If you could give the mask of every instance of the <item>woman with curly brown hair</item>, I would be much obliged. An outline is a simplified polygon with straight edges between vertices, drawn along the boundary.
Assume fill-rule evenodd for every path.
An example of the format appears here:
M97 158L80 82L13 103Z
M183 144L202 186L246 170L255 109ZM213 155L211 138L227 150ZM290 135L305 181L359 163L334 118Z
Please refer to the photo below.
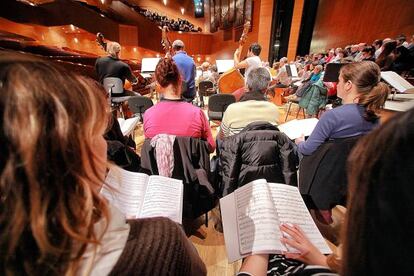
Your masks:
M100 190L103 185L107 166L106 145L103 135L108 124L108 109L104 93L82 77L47 62L10 55L0 55L0 250L0 275L104 275L135 274L140 275L205 274L205 268L194 249L179 226L168 219L156 218L129 221L100 195Z
M171 135L192 137L206 139L209 145L210 152L214 152L215 144L207 118L203 111L199 108L188 103L182 98L181 91L181 79L179 71L174 61L169 58L164 58L159 61L155 71L155 78L159 87L160 92L163 96L160 102L146 111L144 118L144 132L146 138L152 138L159 134L167 134Z

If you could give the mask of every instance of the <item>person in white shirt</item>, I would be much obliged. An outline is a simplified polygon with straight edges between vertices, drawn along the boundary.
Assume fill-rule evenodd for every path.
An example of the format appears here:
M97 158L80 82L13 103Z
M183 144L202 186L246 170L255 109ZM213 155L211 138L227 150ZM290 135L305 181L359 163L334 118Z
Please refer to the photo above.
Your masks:
M239 49L236 50L234 54L234 67L237 69L245 69L245 73L244 77L245 81L245 84L247 84L247 79L249 74L253 69L263 67L262 62L259 56L261 52L261 47L258 43L254 43L250 45L250 46L247 53L247 58L242 61L240 61L240 53ZM248 91L247 86L239 89L232 93L235 97L238 102L242 96Z
M250 45L250 46L247 53L247 57L244 61L240 61L240 56L239 49L236 50L234 54L234 64L236 69L240 69L244 68L245 70L245 80L247 80L247 78L251 70L255 68L262 67L262 62L259 56L261 52L261 47L258 43L254 43Z

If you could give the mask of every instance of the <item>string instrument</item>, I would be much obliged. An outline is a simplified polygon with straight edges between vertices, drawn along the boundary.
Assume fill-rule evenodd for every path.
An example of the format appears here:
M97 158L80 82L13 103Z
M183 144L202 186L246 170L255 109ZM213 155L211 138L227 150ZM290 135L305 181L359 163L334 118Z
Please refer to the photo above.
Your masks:
M168 37L168 31L169 31L167 26L163 26L165 27L160 27L162 31L162 37L161 44L166 54L166 56L171 57L173 56L172 47L171 42Z
M135 91L141 94L142 95L148 94L149 90L147 86L148 82L142 75L134 71L134 75L138 80L139 81L135 84L131 84L131 82L130 81L126 79L125 81L124 88L126 90L130 90ZM107 52L107 43L102 33L98 32L96 36L96 41L101 48L106 52Z
M227 94L232 93L239 89L244 87L245 86L245 82L243 77L239 71L238 69L234 68L222 74L218 81L218 86L220 93L224 93ZM243 32L239 40L239 45L238 49L239 59L244 45L247 39L247 35L249 30L250 30L250 23L248 20L244 25Z

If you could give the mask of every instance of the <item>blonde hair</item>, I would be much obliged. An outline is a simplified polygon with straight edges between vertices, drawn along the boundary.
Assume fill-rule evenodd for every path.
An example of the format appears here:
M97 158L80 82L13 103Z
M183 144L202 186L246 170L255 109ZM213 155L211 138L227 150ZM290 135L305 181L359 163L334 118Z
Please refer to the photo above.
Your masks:
M365 106L365 119L369 121L373 121L377 120L378 111L382 108L386 101L390 90L387 84L380 82L381 75L379 66L375 63L371 61L363 61L361 62L350 63L341 67L340 73L342 76L345 82L350 81L356 86L359 96L358 104Z
M121 50L121 45L119 43L115 42L108 42L107 45L107 51L109 55L115 58L118 58L119 54Z
M0 274L10 275L15 274L54 275L76 271L78 263L88 244L97 244L99 239L94 232L94 223L101 218L110 219L107 204L100 196L98 191L104 180L102 173L97 170L107 163L93 151L96 138L103 133L107 125L107 106L103 91L91 87L89 82L84 78L45 61L0 56L0 129L0 249Z

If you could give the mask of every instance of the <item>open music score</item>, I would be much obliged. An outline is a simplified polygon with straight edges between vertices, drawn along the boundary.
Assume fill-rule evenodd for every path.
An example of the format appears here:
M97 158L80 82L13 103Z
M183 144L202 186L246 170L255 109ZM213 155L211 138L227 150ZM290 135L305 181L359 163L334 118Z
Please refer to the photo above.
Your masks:
M120 168L112 168L109 172L105 181L108 185L103 186L101 193L112 204L123 212L126 217L131 219L136 218L142 218L162 216L167 217L176 222L182 224L183 194L183 184L181 180L174 179L166 177L154 175L150 176L142 173L129 172Z
M296 224L300 226L309 238L322 253L327 254L332 253L315 224L297 188L286 184L268 183L263 179L259 179L251 182L237 189L236 191L220 200L220 206L222 214L225 241L229 262L233 262L246 256L256 253L280 253L283 251L296 252L293 248L287 247L279 241L283 234L278 227L283 223Z
M308 118L306 119L299 119L301 120L296 119L289 121L283 124L277 126L280 131L284 133L292 140L293 140L302 136L302 135L306 136L310 136L313 131L315 128L319 120L315 118Z

